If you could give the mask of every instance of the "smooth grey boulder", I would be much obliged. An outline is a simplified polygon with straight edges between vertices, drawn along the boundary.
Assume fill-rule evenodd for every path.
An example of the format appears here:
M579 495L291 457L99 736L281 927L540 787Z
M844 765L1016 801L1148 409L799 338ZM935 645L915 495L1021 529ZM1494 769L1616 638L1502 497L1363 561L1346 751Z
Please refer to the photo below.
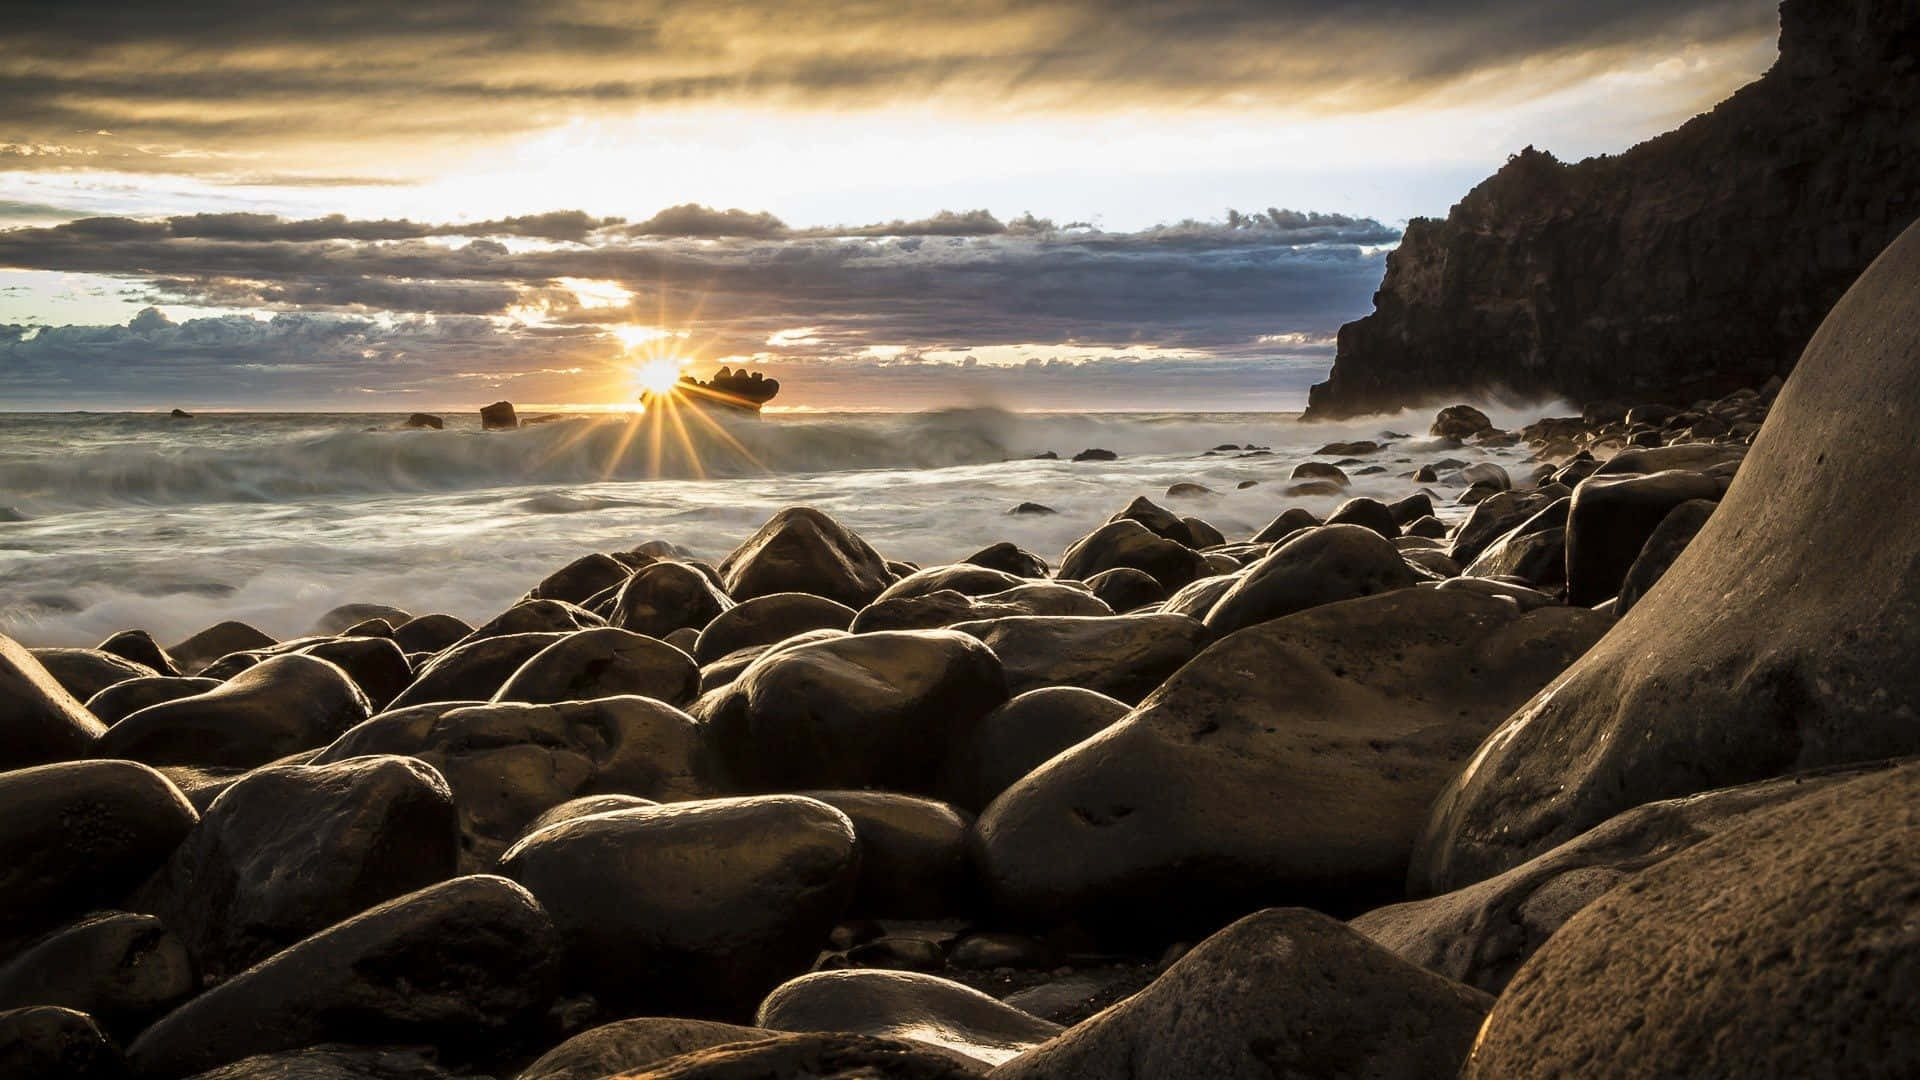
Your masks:
M130 1034L162 1010L197 990L192 963L180 939L152 915L100 911L58 931L17 954L0 971L0 1011L38 1005L60 1006L88 1014L107 1029Z
M802 592L830 599L856 610L870 602L895 579L884 559L862 538L823 512L807 507L789 507L774 515L724 560L719 568L726 592L737 602L780 592Z
M906 599L943 591L952 591L968 596L981 596L1006 590L1028 583L1025 578L1009 572L965 562L950 565L930 567L916 571L896 581L875 598L874 604L894 599Z
M763 595L740 603L719 614L700 631L693 652L697 662L704 666L745 648L775 644L798 634L817 629L847 630L857 613L847 606L830 599L803 593L789 592Z
M102 650L78 648L37 648L30 651L55 680L75 698L84 702L106 688L126 680L159 675L158 670Z
M1683 503L1670 510L1646 541L1627 571L1620 588L1616 614L1624 615L1656 584L1704 526L1718 507L1716 500L1698 499Z
M572 631L513 634L476 638L444 649L418 671L413 682L386 706L386 711L394 711L418 705L451 701L484 701L489 699L532 657L551 645L568 637Z
M107 730L29 651L10 638L0 634L0 771L89 756L93 742Z
M1321 520L1304 508L1294 507L1284 511L1259 531L1252 539L1258 543L1277 543L1302 530L1320 526Z
M695 567L676 561L659 561L638 570L622 586L616 596L609 623L619 628L660 639L677 629L691 628L697 631L733 605L732 599Z
M1920 1029L1914 1024L1913 1003L1920 990L1920 937L1914 933L1920 890L1920 765L1910 764L1820 791L1749 819L1641 873L1582 909L1519 969L1495 1006L1462 1076L1472 1078L1572 1075L1603 1061L1609 1077L1659 1077L1681 1071L1700 1076L1910 1076L1920 1071Z
M111 905L165 861L199 818L180 790L154 769L134 762L117 760L54 763L0 773L0 946L43 930L90 909Z
M836 639L848 636L848 631L823 628L797 634L772 644L745 647L704 666L701 670L704 696L716 694L724 690L758 659L773 652L816 642ZM697 701L691 711L701 712L702 708Z
M1007 699L1006 678L994 653L974 637L948 630L866 633L768 650L722 690L704 696L694 709L732 777L751 790L876 787L909 793L934 794L936 771L954 747L964 741L987 713Z
M998 797L976 823L981 870L1002 911L1036 919L1121 919L1139 928L1161 921L1176 928L1275 900L1309 899L1338 908L1399 895L1411 850L1431 802L1491 728L1584 652L1612 620L1586 609L1546 608L1523 614L1511 603L1466 592L1409 589L1319 607L1232 634L1200 654L1127 717L1049 761Z
M1131 710L1126 703L1096 692L1075 687L1050 687L1023 692L989 713L943 765L939 791L952 803L977 814L995 797L1055 755L1118 721Z
M588 794L630 794L664 802L703 798L723 787L694 719L663 702L627 696L549 705L510 703L432 705L385 713L350 731L312 760L322 766L369 754L405 754L426 762L442 775L453 792L460 823L461 847L459 865L464 873L488 868L538 815L571 799Z
M1566 527L1566 568L1569 603L1590 607L1617 594L1628 570L1649 537L1672 509L1688 501L1717 499L1721 487L1714 478L1698 472L1671 470L1647 475L1595 476L1581 482L1574 491Z
M216 797L192 832L136 898L140 909L155 913L180 934L201 975L211 982L224 979L300 940L378 904L454 876L460 838L452 794L444 780L424 762L404 757L375 755L319 766L281 766L255 770Z
M457 617L443 613L432 613L418 616L395 627L392 639L409 653L424 652L436 653L455 644L473 631L473 627Z
M346 673L362 691L375 711L382 709L410 684L413 676L409 662L398 644L387 638L366 636L358 637L344 636L303 645L294 651L333 663Z
M559 942L552 922L527 890L498 876L459 877L392 900L304 940L187 1002L145 1030L128 1049L128 1059L141 1074L175 1076L201 1071L251 1056L330 1042L437 1046L454 1057L466 1056L502 1037L551 998Z
M96 757L129 759L152 764L250 768L299 751L323 746L373 714L368 698L340 667L315 657L294 653L267 658L206 693L148 706L120 720L96 739L93 751Z
M1137 522L1159 536L1191 548L1201 547L1181 517L1144 496L1138 496L1108 519L1109 523L1127 520Z
M1920 664L1920 563L1902 543L1863 544L1860 538L1920 536L1920 498L1907 478L1920 469L1920 452L1900 407L1862 409L1859 402L1920 403L1920 314L1910 300L1920 285L1920 230L1910 229L1849 289L1803 354L1715 513L1665 576L1581 661L1502 725L1436 803L1415 866L1422 891L1443 892L1499 874L1635 805L1835 764L1920 752Z
M1884 762L1860 766L1846 766L1646 804L1627 811L1565 843L1502 874L1443 895L1379 908L1353 919L1349 924L1408 960L1455 980L1499 995L1520 965L1586 905L1641 871L1772 808L1896 764Z
M1020 1011L964 984L926 973L871 970L818 971L786 982L767 995L754 1020L760 1028L794 1032L839 1032L920 1042L995 1066L1060 1034L1061 1026Z
M1556 499L1551 494L1537 492L1502 492L1491 496L1476 504L1468 519L1454 532L1447 554L1462 566L1470 565L1493 542L1553 503Z
M182 674L174 660L147 631L139 629L127 629L111 635L96 647L100 650L146 666L163 676L178 676Z
M514 1080L599 1080L636 1070L674 1056L711 1047L764 1039L774 1034L764 1029L712 1021L663 1017L642 1017L618 1021L581 1032L547 1052L517 1075Z
M1245 627L1329 603L1411 587L1416 579L1394 544L1369 528L1348 524L1328 524L1297 535L1281 543L1241 575L1204 615L1205 626L1216 635L1225 635Z
M494 637L531 633L569 633L577 630L607 625L607 620L596 613L578 605L551 599L523 599L474 629L456 644L465 644Z
M392 625L397 626L407 621L413 616L403 609L384 604L356 602L340 605L323 614L308 630L308 634L318 636L334 636L356 624L377 618L384 619Z
M1373 498L1357 497L1340 504L1326 519L1325 525L1351 524L1367 528L1390 540L1400 535L1400 526L1393 509Z
M560 638L526 660L493 695L492 701L546 704L630 695L649 697L683 709L698 697L701 681L699 669L687 654L657 638L611 626L579 631Z
M1073 1076L1111 1080L1270 1080L1277 1077L1367 1077L1382 1080L1419 1080L1452 1075L1468 1054L1492 997L1409 964L1322 913L1283 907L1251 914L1201 942L1144 990L994 1070L992 1080L1054 1080Z
M1180 615L1198 620L1203 618L1223 596L1242 581L1247 571L1243 570L1230 574L1222 574L1196 580L1174 592L1157 606L1157 613Z
M555 599L587 607L590 599L605 590L623 585L634 572L627 565L608 555L596 552L580 557L543 579L526 595L531 599Z
M1032 579L1046 578L1049 574L1049 566L1041 557L1009 542L999 542L977 551L960 561L965 563L1003 571L1021 578Z
M881 791L815 791L798 793L840 810L853 824L857 842L859 870L856 887L843 915L849 918L928 920L972 915L979 903L966 843L974 816L949 804L934 799Z
M277 639L243 622L228 620L207 628L170 647L165 650L175 661L181 674L194 675L216 659L234 652L264 648L275 644Z
M1091 690L1128 703L1137 703L1198 653L1212 637L1199 621L1178 613L1110 616L1017 616L956 624L952 629L981 639L1001 660L1009 692L1015 695L1043 687L1068 686Z
M1086 580L1104 571L1126 567L1140 570L1152 576L1165 590L1172 591L1208 574L1209 569L1204 558L1185 543L1164 538L1136 520L1125 518L1107 523L1074 543L1063 553L1056 576L1062 579Z
M1539 588L1554 588L1564 583L1566 571L1566 524L1572 498L1561 498L1535 513L1488 545L1463 571L1466 576L1481 578L1496 577L1518 577Z
M550 826L516 843L500 860L501 872L525 885L550 912L565 941L567 982L623 1006L719 1019L743 1018L772 986L808 967L854 891L859 866L854 829L846 815L817 800L787 795L707 800L599 813Z
M1118 613L1126 613L1147 605L1156 604L1166 599L1168 592L1151 574L1129 567L1120 567L1093 575L1087 582L1092 594Z

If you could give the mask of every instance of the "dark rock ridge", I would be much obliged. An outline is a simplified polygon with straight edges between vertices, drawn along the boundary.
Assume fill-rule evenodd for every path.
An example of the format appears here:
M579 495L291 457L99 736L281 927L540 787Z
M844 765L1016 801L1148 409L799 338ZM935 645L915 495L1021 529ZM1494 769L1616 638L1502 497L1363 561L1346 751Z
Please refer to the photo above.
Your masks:
M1695 398L1787 373L1825 314L1853 280L1920 211L1920 11L1910 0L1787 0L1781 7L1780 59L1768 73L1701 117L1626 152L1567 165L1529 146L1457 204L1445 220L1415 219L1389 260L1374 314L1342 327L1331 377L1312 389L1307 416L1327 419L1393 409L1433 398L1491 391L1527 396Z

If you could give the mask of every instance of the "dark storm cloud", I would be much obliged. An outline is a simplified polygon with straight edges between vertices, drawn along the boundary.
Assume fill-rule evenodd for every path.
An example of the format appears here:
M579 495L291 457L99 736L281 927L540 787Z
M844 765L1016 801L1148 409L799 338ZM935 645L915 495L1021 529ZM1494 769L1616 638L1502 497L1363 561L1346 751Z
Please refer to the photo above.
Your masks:
M748 212L679 206L648 228L679 231L638 236L625 224L538 230L568 238L510 244L488 238L498 223L462 226L333 218L293 222L260 215L202 215L154 221L105 217L0 232L0 268L103 275L138 283L151 303L258 311L271 319L196 320L178 329L147 325L162 336L145 360L139 327L52 328L8 346L6 381L57 372L63 356L75 365L50 386L64 394L129 385L118 379L173 362L242 363L252 381L276 370L282 392L344 380L377 384L608 363L611 324L655 325L686 333L684 348L710 360L746 355L763 364L851 363L877 367L931 366L931 359L995 348L1041 359L1118 350L1255 364L1309 340L1324 341L1340 322L1364 312L1395 230L1370 219L1272 209L1125 233L1022 217L1005 223L984 212L946 212L917 221L802 231L768 227L768 235L716 235L700 222L764 219ZM606 283L632 294L623 305Z
M1524 64L1533 90L1590 73L1592 63L1771 33L1775 0L1112 0L703 0L655 0L626 4L314 0L296 6L208 0L146 5L104 0L46 0L0 21L0 151L15 169L67 165L80 156L114 167L232 173L240 155L311 142L447 141L545 127L562 115L663 102L877 104L939 96L1064 108L1223 103L1362 110L1414 100L1488 71Z

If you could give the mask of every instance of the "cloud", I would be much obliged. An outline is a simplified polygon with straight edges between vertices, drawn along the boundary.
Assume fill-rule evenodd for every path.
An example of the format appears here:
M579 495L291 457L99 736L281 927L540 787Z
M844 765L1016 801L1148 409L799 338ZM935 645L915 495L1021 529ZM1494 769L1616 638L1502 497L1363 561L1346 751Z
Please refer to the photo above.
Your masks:
M1396 230L1373 219L1272 209L1120 233L1023 217L1005 223L983 212L944 212L913 221L749 235L714 233L700 222L774 220L768 215L680 206L635 227L562 214L525 219L537 240L498 241L499 222L458 225L334 218L287 220L254 213L157 219L91 218L47 227L0 230L0 267L95 276L137 283L153 303L259 314L161 325L145 314L132 327L54 327L10 344L0 381L13 393L32 393L32 377L54 378L48 391L74 402L148 383L184 392L195 376L218 386L215 361L243 363L249 391L296 400L348 381L355 387L444 388L451 374L617 367L616 327L658 326L675 334L676 347L712 365L743 357L760 366L850 365L861 370L950 367L971 354L980 369L1003 373L1030 362L1109 363L1125 355L1176 372L1198 360L1256 366L1282 356L1319 355L1338 324L1365 312ZM126 336L151 336L153 353L126 354Z

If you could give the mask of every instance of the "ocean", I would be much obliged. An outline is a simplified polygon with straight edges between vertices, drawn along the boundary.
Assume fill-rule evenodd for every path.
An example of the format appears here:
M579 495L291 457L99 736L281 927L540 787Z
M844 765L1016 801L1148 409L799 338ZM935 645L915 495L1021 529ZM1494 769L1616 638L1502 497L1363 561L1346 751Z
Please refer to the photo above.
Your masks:
M1026 413L971 409L921 413L793 413L715 421L654 422L619 414L573 417L499 433L479 430L477 416L447 416L446 430L404 430L400 414L204 413L189 421L151 413L0 413L0 630L30 646L91 645L124 628L143 627L168 644L222 619L241 619L281 638L304 632L322 612L345 602L378 602L480 622L507 606L547 574L580 555L665 539L715 563L780 507L802 503L828 511L892 558L927 565L955 561L995 541L1010 540L1056 563L1065 547L1140 494L1215 524L1229 539L1245 539L1289 505L1326 513L1345 497L1286 497L1288 474L1326 442L1356 439L1392 441L1392 447L1350 467L1354 494L1394 499L1413 491L1412 469L1443 457L1496 461L1524 474L1527 449L1450 449L1425 437L1432 412L1303 425L1293 413ZM1548 408L1486 410L1503 427L1555 413ZM1167 500L1168 485L1202 483L1214 494ZM1074 463L1069 458L1091 446L1115 451L1116 461ZM1009 515L1023 501L1044 504L1056 515ZM1469 510L1436 497L1443 516L1458 520ZM1266 454L1209 450L1225 444L1271 448Z

